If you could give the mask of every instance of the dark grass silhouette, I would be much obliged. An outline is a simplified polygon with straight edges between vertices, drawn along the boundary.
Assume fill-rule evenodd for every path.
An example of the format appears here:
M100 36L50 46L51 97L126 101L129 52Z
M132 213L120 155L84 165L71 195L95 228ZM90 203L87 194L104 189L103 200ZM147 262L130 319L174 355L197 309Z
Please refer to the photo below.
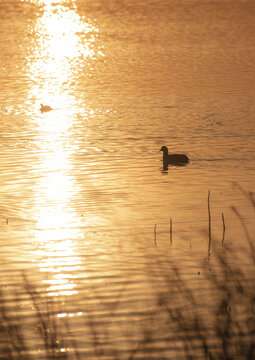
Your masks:
M214 253L217 263L217 271L214 271L209 263L203 269L204 281L207 285L207 291L203 293L197 289L181 275L181 269L170 263L165 267L158 263L157 271L165 280L165 287L153 286L152 290L155 295L155 308L148 313L148 322L141 321L140 336L125 353L118 353L118 344L107 332L107 327L101 326L89 312L84 320L84 337L88 336L86 328L90 333L90 342L93 349L92 359L123 359L127 360L136 359L185 359L189 360L206 359L215 360L248 359L255 359L255 297L254 274L255 257L254 242L246 227L245 222L238 210L233 207L233 211L239 220L244 230L244 239L249 243L248 256L253 271L247 272L243 269L238 260L239 254L225 244L220 251ZM46 289L35 287L26 276L22 274L24 290L21 300L19 294L14 295L16 302L16 310L10 307L8 298L4 289L0 287L0 359L10 360L57 359L84 359L78 348L71 322L68 318L59 319L56 315L64 311L61 304L47 296ZM37 344L32 346L23 325L24 320L20 318L18 308L24 299L29 303L33 310L34 322L37 326L32 329ZM122 294L118 295L109 313L113 320ZM249 199L255 209L252 195L245 194ZM153 356L152 351L158 351L158 357ZM40 349L40 356L33 356ZM214 251L213 241L210 251ZM109 352L109 342L111 346L111 352Z
M178 358L191 359L208 359L212 360L229 359L255 359L255 297L254 278L250 278L237 266L232 266L230 260L233 255L229 248L224 255L218 255L218 263L221 268L221 272L217 274L212 271L208 271L206 275L210 288L206 296L200 296L198 290L196 293L181 275L178 269L173 267L169 268L169 276L165 279L168 289L158 293L158 304L165 316L161 331L175 335L175 341L183 345L181 350L178 353Z

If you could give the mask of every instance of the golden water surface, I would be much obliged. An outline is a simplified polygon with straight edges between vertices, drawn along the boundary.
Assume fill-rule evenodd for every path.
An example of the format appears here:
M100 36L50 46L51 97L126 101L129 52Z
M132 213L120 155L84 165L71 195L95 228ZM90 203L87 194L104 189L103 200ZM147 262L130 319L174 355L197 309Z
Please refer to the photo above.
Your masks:
M93 341L87 344L81 332L82 325L88 316L104 324L110 338L118 342L119 358L125 357L139 331L138 318L145 319L153 303L151 265L169 259L177 263L186 278L194 282L194 288L204 286L197 282L197 273L206 258L205 271L213 262L213 253L208 260L208 238L204 231L208 229L207 195L210 188L212 228L216 248L221 246L223 212L226 223L226 243L242 248L246 247L243 227L231 206L236 206L247 223L248 231L254 232L253 211L243 191L252 191L254 186L255 154L254 127L255 106L254 91L255 68L254 21L255 4L251 1L154 0L96 1L68 0L3 0L0 5L1 37L0 70L0 214L1 284L10 290L10 301L16 302L11 289L18 288L21 295L24 290L21 274L45 289L47 295L63 305L63 311L58 310L55 316L73 318L80 351L92 357ZM161 145L167 145L170 152L186 153L191 160L187 166L162 168ZM21 318L32 318L30 306L25 302L19 311ZM173 222L172 247L169 242L169 219ZM249 264L244 255L243 266ZM158 276L157 286L163 286Z

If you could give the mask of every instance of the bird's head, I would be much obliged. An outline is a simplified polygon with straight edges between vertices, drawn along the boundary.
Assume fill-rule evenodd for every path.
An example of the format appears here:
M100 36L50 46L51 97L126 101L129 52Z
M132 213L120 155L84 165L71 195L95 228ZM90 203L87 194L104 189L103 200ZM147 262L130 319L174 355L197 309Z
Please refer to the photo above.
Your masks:
M165 152L163 153L167 152L168 154L168 148L166 146L162 146L160 150L161 151Z

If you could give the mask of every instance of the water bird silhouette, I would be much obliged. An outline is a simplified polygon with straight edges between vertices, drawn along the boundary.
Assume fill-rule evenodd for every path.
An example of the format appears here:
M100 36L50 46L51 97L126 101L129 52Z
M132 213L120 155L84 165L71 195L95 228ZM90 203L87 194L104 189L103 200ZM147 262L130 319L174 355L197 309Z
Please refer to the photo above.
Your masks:
M54 110L50 107L52 106L40 104L41 105L40 109L41 113L46 112L50 112L48 111Z
M189 158L184 154L168 154L168 149L166 146L162 146L160 150L161 151L163 151L163 163L164 167L170 165L177 165L181 166L189 163Z

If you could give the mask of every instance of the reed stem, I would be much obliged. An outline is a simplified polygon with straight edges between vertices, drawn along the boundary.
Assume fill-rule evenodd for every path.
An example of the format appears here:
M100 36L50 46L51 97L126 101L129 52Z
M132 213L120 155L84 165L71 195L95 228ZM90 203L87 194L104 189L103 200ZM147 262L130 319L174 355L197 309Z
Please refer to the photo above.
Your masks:
M154 229L154 242L155 246L157 246L156 237L156 232L157 224L155 224Z
M209 219L208 230L209 239L208 248L208 255L210 254L211 242L211 219L210 204L210 190L208 190L208 221Z
M225 234L225 224L224 215L222 212L222 217L223 229L222 242L222 246L224 244Z
M172 245L172 218L170 218L170 245Z

